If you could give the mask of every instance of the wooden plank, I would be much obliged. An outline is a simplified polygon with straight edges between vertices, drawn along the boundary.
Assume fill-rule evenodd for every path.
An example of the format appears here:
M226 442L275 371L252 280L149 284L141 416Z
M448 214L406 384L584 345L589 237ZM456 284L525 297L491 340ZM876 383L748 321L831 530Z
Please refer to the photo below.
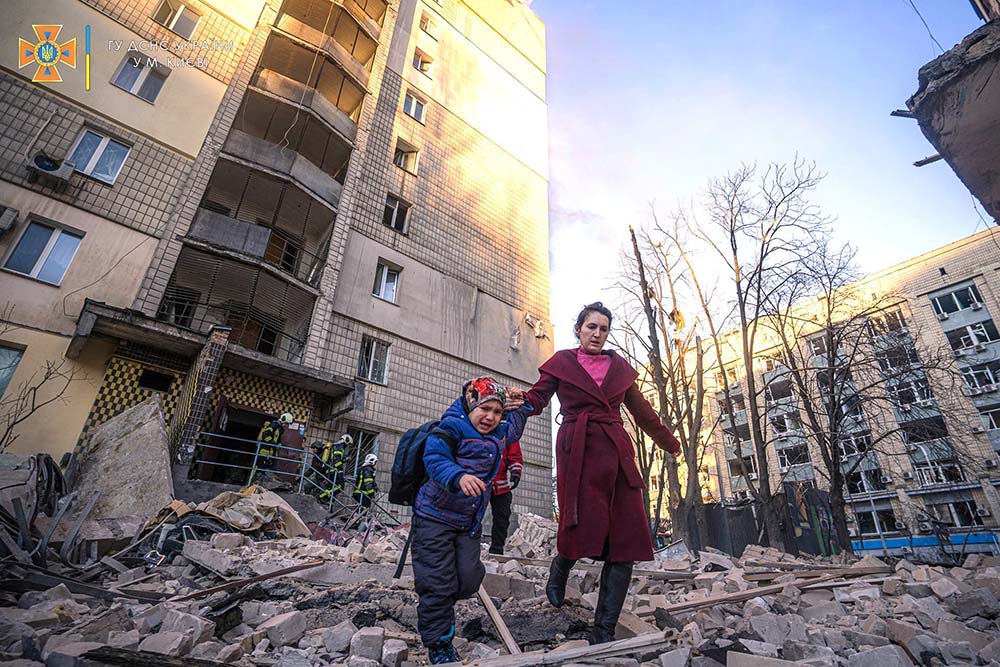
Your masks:
M328 562L320 559L281 569L273 572L249 578L230 581L220 585L204 589L182 597L175 597L168 600L174 602L180 602L200 598L218 591L226 590L248 584L255 583L278 577L287 574L317 567Z
M110 556L103 556L99 562L117 573L123 573L129 570L129 568Z
M187 657L174 657L156 653L103 646L99 648L89 651L83 655L85 659L108 665L122 665L128 667L225 667L226 663L210 660Z
M522 652L502 618L500 614L482 584L477 593L479 598L486 610L509 654L514 655L521 654Z
M385 638L390 639L398 639L404 641L408 644L416 646L422 646L422 642L419 635L415 633L387 630L384 633Z
M829 568L825 570L811 570L804 572L798 574L801 576L822 576L826 574L847 572L854 573L858 576L863 576L883 574L892 574L893 568L886 566L884 567L844 568ZM796 573L787 571L777 572L747 573L743 575L744 580L749 581L769 581L782 576Z
M32 560L29 554L22 549L17 543L8 533L4 527L0 524L0 541L10 554L21 563L26 564L32 564Z
M744 567L761 567L773 569L790 570L796 570L800 571L807 570L828 570L832 568L828 565L822 565L801 563L789 562L767 561L756 561L748 560L743 563Z
M671 570L655 570L633 569L633 578L645 577L649 579L661 581L686 581L693 580L697 574L692 572ZM526 565L549 567L552 559L540 559L490 554L486 557L502 562L513 560ZM573 565L574 569L595 572L599 572L604 564L578 561Z
M814 578L808 579L801 579L791 582L753 588L743 591L727 594L712 596L706 598L673 604L662 608L665 612L672 613L692 610L715 605L746 601L755 597L780 593L785 586L792 585L802 590L827 587L836 587L840 585L848 585L854 582L831 583L835 579L843 578L850 579L866 575L867 568L856 568L837 571Z
M554 666L571 663L597 660L630 654L662 651L676 646L676 638L673 630L653 633L597 645L550 651L533 651L519 654L480 659L468 663L467 667L533 667L541 665Z

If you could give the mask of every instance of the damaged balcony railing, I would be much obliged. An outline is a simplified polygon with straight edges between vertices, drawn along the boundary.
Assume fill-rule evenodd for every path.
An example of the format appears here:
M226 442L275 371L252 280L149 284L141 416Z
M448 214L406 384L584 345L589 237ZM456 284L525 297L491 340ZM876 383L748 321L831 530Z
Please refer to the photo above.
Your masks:
M344 502L336 496L345 494L349 482L352 487L358 482L355 477L342 476L340 482L342 487L338 494L328 493L334 486L334 480L324 473L322 467L318 468L312 465L315 457L311 452L295 447L271 444L217 433L201 432L202 440L196 448L192 466L205 467L216 466L247 473L236 473L239 483L248 486L259 481L258 473L281 478L294 484L297 493L317 496L326 505L329 512L334 512L335 506L338 510L355 511L355 506ZM399 520L373 498L372 511L377 511L379 520L387 525L398 526ZM212 460L206 456L210 452L220 452L234 462ZM276 469L280 462L292 463L295 469ZM262 449L276 449L275 455L267 456L260 453ZM211 444L216 438L231 446Z
M279 318L242 303L210 303L195 291L187 288L168 288L158 313L157 319L206 333L212 326L225 326L230 328L229 342L260 353L294 363L301 363L306 341L283 330L284 322Z

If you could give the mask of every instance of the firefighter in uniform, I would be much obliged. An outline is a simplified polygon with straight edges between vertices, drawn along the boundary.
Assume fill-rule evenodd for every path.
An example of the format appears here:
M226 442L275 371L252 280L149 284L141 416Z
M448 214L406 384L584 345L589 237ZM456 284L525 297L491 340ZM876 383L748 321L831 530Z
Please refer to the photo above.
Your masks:
M286 427L292 423L294 419L291 413L284 413L280 417L265 424L258 435L259 447L259 453L256 465L257 471L255 478L259 475L262 479L266 473L273 471L280 441Z
M376 454L368 454L365 459L364 463L359 470L353 493L353 498L359 505L363 511L367 511L371 507L374 496L378 491L378 487L375 478L375 467L378 460Z
M336 498L342 489L343 477L343 466L345 447L353 445L353 438L349 435L345 435L335 442L329 443L314 442L312 446L314 461L314 466L323 476L316 475L317 482L323 489L319 495L320 500L327 500L332 497Z

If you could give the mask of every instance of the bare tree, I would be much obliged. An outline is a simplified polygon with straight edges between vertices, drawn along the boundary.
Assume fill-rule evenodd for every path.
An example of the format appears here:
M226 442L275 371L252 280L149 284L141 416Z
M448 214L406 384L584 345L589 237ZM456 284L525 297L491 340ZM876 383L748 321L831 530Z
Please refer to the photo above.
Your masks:
M69 367L64 358L56 361L46 361L44 366L14 387L8 387L0 401L0 453L5 452L19 435L19 427L32 416L52 403L62 401L72 382L77 379L77 370ZM0 339L20 328L13 320L14 305L8 302L0 311ZM6 372L13 372L13 363L2 370Z

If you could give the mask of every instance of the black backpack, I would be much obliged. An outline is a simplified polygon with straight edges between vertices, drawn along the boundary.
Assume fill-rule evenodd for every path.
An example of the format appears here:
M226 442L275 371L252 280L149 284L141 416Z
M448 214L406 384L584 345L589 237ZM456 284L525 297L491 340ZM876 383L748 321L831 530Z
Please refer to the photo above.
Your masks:
M397 446L391 471L391 478L388 498L390 503L407 506L413 506L421 486L427 478L423 458L426 440L432 434L437 436L449 444L454 455L458 444L450 433L438 428L439 421L430 421L418 427L405 431Z

